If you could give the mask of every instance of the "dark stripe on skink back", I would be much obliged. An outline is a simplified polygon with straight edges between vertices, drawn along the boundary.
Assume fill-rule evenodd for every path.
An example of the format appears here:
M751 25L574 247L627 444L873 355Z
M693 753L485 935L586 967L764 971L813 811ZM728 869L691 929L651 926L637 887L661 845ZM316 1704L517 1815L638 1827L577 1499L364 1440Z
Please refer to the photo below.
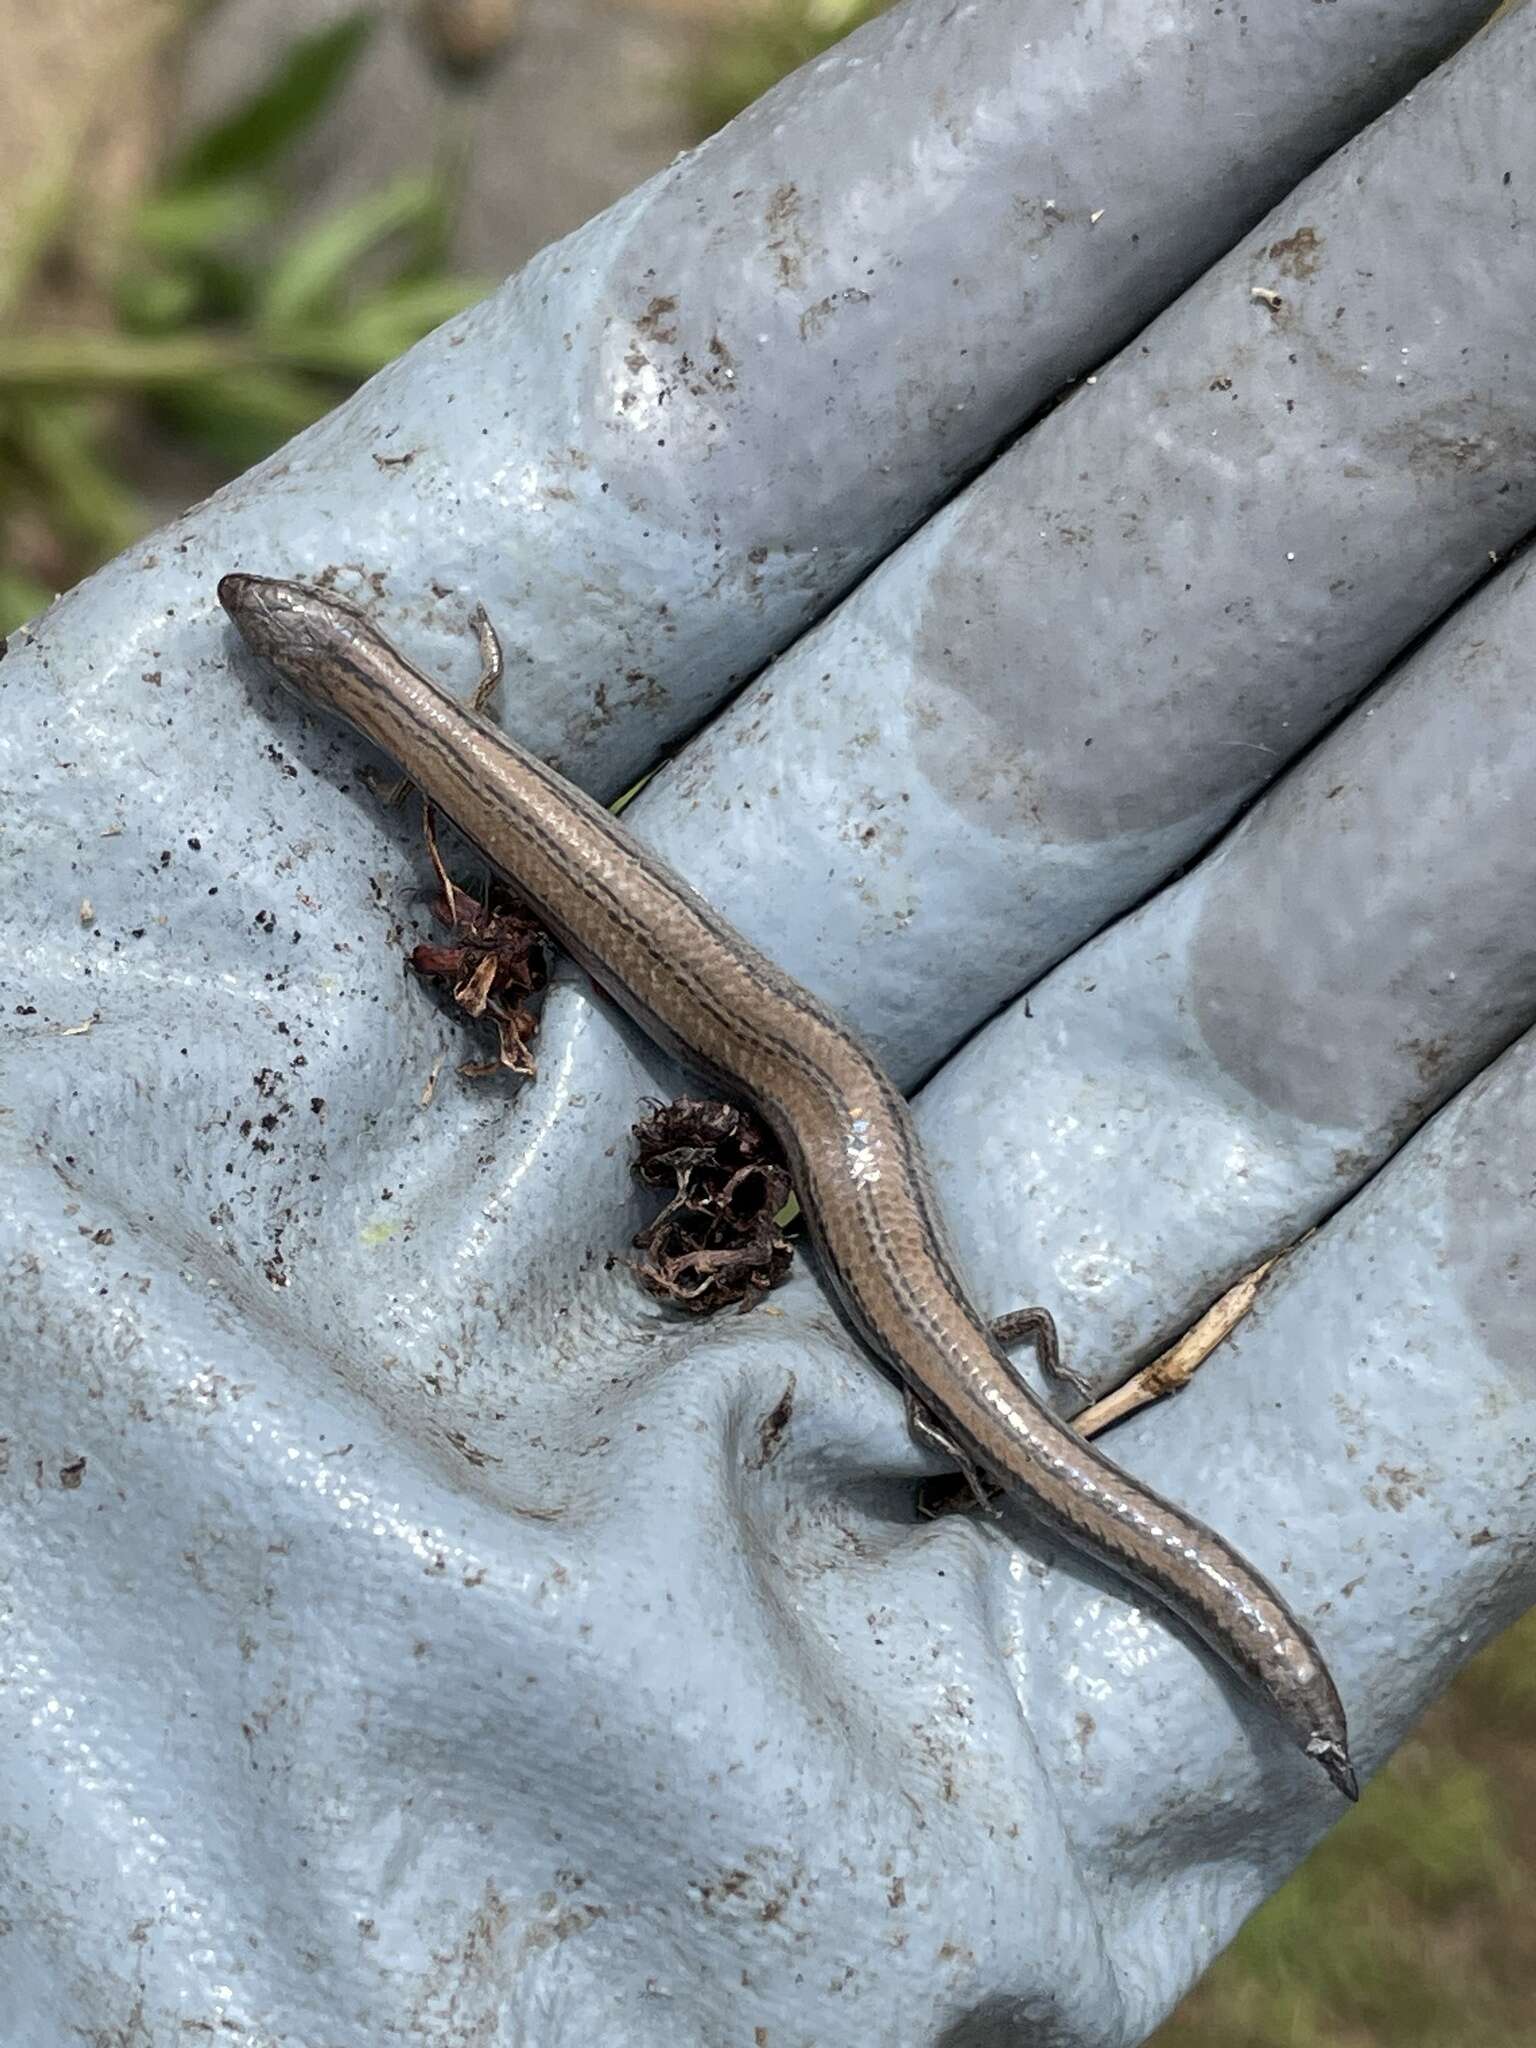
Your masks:
M904 1381L961 1449L1054 1531L1150 1593L1218 1653L1350 1798L1357 1794L1339 1697L1314 1642L1274 1589L1213 1531L1136 1482L1040 1403L1017 1378L960 1280L905 1102L862 1044L815 998L766 959L590 798L420 673L352 606L295 582L236 574L220 581L219 598L248 644L310 701L345 718L388 753L514 884L572 954L657 1040L755 1107L781 1142L828 1282L858 1334Z

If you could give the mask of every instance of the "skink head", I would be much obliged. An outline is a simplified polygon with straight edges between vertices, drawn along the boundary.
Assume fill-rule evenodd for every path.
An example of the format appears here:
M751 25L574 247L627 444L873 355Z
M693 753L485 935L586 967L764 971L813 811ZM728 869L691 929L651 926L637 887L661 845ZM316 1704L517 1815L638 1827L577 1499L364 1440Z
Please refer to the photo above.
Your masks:
M218 598L250 649L273 663L285 680L296 681L295 670L348 633L368 629L364 615L345 601L295 581L235 572L224 575L218 585Z

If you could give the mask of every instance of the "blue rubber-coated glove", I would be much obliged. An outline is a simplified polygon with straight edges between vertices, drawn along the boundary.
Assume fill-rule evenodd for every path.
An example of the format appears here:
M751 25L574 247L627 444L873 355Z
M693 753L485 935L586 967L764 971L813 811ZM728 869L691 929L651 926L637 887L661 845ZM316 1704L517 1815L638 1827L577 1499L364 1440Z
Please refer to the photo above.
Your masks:
M1077 1369L1111 1386L1260 1259L1319 1226L1185 1395L1116 1433L1112 1454L1240 1544L1317 1630L1370 1767L1481 1640L1532 1598L1531 1184L1536 581L1496 565L1536 514L1536 368L1529 348L1536 15L1512 16L1283 197L1481 13L1481 6L992 4L898 9L409 356L311 434L53 607L3 661L5 1072L3 1947L14 2040L485 2045L1134 2043L1340 1810L1336 1794L1207 1657L1114 1579L1041 1540L1023 1511L921 1522L899 1397L844 1333L809 1266L754 1315L683 1324L643 1297L621 1261L643 1209L628 1175L628 1125L676 1076L575 973L556 979L527 1087L457 1078L479 1046L402 968L430 875L413 813L380 803L360 743L301 710L239 648L213 598L224 569L295 575L357 597L417 662L469 687L477 600L503 630L507 728L607 795L782 654L640 797L631 820L744 930L861 1026L918 1098L918 1119L984 1308L1046 1302ZM1068 378L1082 386L928 518ZM1486 574L1490 579L1384 682L1390 664Z

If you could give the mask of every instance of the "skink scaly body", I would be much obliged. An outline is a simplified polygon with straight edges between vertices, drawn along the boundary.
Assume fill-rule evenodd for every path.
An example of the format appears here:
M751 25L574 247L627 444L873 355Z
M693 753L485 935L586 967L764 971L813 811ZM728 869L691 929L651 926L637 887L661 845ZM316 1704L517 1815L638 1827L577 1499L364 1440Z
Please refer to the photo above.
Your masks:
M297 582L234 573L220 582L219 598L248 645L310 702L344 718L394 758L534 907L555 937L658 1043L756 1109L782 1145L823 1272L857 1334L902 1379L945 1436L1053 1531L1145 1590L1217 1652L1350 1799L1358 1796L1339 1696L1315 1644L1275 1590L1213 1531L1138 1483L1036 1400L1021 1382L960 1280L905 1101L870 1053L825 1006L763 956L601 806L418 671L354 607Z

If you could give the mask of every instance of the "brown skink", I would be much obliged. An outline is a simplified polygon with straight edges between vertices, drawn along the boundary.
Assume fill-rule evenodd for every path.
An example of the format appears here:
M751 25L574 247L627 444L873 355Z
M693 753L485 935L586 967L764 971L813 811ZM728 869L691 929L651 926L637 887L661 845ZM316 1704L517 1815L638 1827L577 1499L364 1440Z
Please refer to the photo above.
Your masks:
M818 1000L764 957L596 802L416 670L355 607L296 582L232 573L220 581L219 598L247 644L310 702L344 718L395 759L534 907L555 937L660 1045L757 1110L782 1146L823 1272L856 1334L900 1379L959 1454L1021 1500L1045 1526L1149 1593L1219 1655L1351 1800L1358 1795L1340 1699L1316 1645L1276 1591L1215 1533L1131 1478L1035 1398L1021 1381L959 1277L905 1101L863 1044ZM481 614L482 648L493 673L500 653Z

